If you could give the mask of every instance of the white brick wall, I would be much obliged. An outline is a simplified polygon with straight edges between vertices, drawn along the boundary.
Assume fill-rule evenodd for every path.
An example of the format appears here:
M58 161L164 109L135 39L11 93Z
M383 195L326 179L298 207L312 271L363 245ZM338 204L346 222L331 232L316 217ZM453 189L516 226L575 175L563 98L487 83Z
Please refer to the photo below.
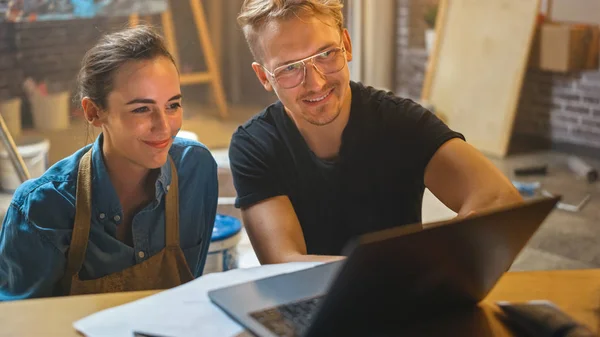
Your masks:
M555 142L586 146L600 149L600 71L575 72L570 74L561 74L529 69L525 79L521 95L514 133L549 139Z

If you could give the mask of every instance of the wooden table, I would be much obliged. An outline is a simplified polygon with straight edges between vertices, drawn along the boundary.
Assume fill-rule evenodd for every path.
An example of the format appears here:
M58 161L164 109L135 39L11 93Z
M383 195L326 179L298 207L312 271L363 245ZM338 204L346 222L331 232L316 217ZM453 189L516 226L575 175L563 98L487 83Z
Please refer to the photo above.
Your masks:
M529 272L512 272L506 273L480 307L481 309L460 320L452 319L434 328L456 335L456 329L465 329L469 336L513 336L501 322L493 317L495 311L494 302L503 300L516 302L540 299L550 300L575 319L585 324L594 332L600 333L600 269L584 270L541 271ZM71 327L74 321L101 310L136 300L157 293L154 291L74 296L60 298L38 299L0 303L0 336L26 337L31 336L81 336ZM431 323L417 328L420 336L426 330L433 333ZM435 334L440 335L438 330Z

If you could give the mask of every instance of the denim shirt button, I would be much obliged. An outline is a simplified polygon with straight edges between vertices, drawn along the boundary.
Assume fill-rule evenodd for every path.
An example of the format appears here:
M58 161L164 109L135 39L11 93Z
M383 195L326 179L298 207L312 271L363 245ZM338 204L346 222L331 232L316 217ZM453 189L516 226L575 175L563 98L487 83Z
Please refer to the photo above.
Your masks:
M119 215L115 215L113 218L115 222L116 222L120 221L121 217Z
M105 219L106 216L105 213L100 213L99 216L100 219Z

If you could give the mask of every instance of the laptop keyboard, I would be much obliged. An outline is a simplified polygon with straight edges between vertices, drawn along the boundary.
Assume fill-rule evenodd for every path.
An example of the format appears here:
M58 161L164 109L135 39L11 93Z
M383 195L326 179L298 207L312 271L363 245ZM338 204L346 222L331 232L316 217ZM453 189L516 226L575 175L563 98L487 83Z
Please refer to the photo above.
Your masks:
M260 311L250 313L250 316L255 319L277 336L288 337L298 337L303 336L309 326L313 315L316 311L323 297L319 296L296 302L286 304Z

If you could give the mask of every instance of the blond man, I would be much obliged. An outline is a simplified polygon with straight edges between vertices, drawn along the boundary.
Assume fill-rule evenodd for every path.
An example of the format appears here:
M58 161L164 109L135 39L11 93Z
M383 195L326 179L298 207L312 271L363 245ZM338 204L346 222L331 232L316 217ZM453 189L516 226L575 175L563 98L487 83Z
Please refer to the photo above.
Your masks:
M507 178L480 153L466 142L461 134L450 129L434 115L413 101L350 80L348 64L352 59L352 46L348 31L344 28L341 0L245 0L238 18L255 61L252 66L265 90L275 92L279 100L266 108L240 127L232 137L229 153L234 182L237 192L236 207L241 208L245 226L261 264L294 261L332 261L342 257L345 244L351 239L363 233L421 221L422 196L426 187L446 205L460 216L485 208L518 202L523 200Z

